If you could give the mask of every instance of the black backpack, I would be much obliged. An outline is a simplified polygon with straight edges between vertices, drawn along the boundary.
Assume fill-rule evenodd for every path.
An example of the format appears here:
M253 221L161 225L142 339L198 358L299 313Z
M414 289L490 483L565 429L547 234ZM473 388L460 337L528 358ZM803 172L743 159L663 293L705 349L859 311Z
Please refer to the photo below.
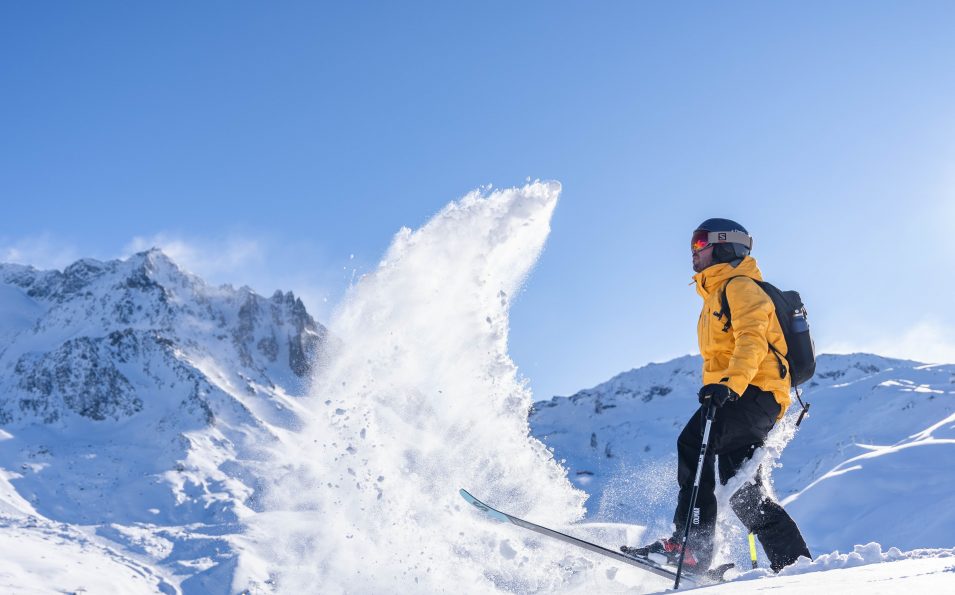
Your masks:
M788 350L786 357L791 384L795 387L809 380L814 374L816 363L814 344L810 335L806 309L797 291L781 291L770 283L750 278L770 297L775 307L777 317L783 332ZM720 317L725 316L727 320L722 330L727 333L731 326L731 315L730 308L726 295L726 287L731 280L742 276L736 276L729 279L723 289ZM777 358L781 378L786 378L787 366L783 364L780 350L770 343L769 347Z

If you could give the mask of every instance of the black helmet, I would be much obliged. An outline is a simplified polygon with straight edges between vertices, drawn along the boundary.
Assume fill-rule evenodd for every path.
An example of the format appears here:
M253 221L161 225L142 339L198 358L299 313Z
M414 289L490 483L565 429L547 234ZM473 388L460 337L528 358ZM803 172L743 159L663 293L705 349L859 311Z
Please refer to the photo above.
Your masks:
M701 223L695 230L691 241L691 245L694 252L702 249L711 244L713 245L713 263L719 263L731 262L749 255L753 244L753 239L744 227L735 221L719 218L711 218Z

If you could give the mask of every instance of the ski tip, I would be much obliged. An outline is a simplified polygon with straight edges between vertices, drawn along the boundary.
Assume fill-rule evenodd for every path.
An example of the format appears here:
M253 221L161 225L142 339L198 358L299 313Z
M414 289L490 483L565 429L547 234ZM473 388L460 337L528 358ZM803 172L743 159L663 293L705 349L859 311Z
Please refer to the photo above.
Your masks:
M510 521L507 515L482 502L469 493L466 489L460 488L459 493L466 501L479 510L491 517L501 521Z
M459 495L469 503L478 507L479 508L483 508L480 506L484 503L481 502L465 489L460 487L459 491Z

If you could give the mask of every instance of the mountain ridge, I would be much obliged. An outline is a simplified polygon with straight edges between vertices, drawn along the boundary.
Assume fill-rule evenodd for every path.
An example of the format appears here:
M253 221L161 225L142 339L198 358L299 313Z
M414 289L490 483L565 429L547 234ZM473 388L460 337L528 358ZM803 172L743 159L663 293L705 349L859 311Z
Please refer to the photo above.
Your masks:
M313 361L329 335L326 328L314 320L293 292L276 291L271 297L263 297L246 287L212 286L180 268L161 251L154 249L114 261L80 260L59 271L41 271L32 267L0 264L0 311L12 315L0 317L0 464L5 470L7 514L0 514L0 526L19 532L32 526L52 528L57 523L94 527L87 547L109 552L118 545L134 553L163 552L155 561L158 586L175 584L202 592L207 582L226 583L240 551L231 535L256 506L261 448L294 422L297 399L306 395Z
M796 433L794 423L800 408L795 404L780 424L773 448L782 449L782 455L763 464L772 468L771 483L779 499L785 501L813 547L845 549L872 540L902 547L952 547L948 536L955 533L955 519L943 509L944 498L908 497L920 505L912 511L870 498L860 477L867 477L903 503L908 492L940 495L939 490L955 488L955 482L926 472L938 458L955 453L955 364L932 364L859 353L819 356L816 375L805 387L802 398L811 404L810 414ZM675 496L675 441L681 429L698 408L696 394L701 382L702 361L697 354L630 370L574 395L535 402L530 414L531 431L563 461L574 484L588 493L588 519L632 523L658 518L658 530L666 532ZM870 522L874 510L892 510L876 527ZM734 518L725 518L726 530L739 531ZM919 526L932 528L918 532Z
M43 271L18 265L0 265L0 282L7 284L6 301L11 302L10 287L22 290L18 311L31 310L35 319L25 316L3 329L4 344L0 351L0 369L12 370L18 382L6 385L0 404L0 421L6 423L35 416L50 424L68 411L99 420L131 415L141 410L142 402L135 396L132 384L120 368L132 358L147 355L164 358L185 376L214 351L231 350L246 374L246 388L254 393L256 385L275 387L277 383L291 388L307 379L314 354L327 335L327 330L308 314L302 302L291 293L278 291L267 299L244 287L237 290L226 284L214 289L176 265L157 248L120 260L102 262L91 259L80 260L61 271ZM202 404L201 389L196 387L190 398L210 422L211 411ZM211 332L217 344L202 346L196 337ZM93 395L84 395L85 387L106 387ZM88 362L83 370L66 369L79 362ZM59 398L66 394L81 394L79 399ZM281 367L280 357L287 361L287 370ZM24 309L23 298L34 302ZM89 377L95 371L100 381Z

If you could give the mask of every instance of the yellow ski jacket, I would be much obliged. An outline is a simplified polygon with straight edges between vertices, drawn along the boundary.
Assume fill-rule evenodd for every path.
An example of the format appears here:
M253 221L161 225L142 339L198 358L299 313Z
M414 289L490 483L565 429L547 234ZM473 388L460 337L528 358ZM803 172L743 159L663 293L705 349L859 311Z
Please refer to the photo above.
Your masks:
M727 285L727 281L733 277L740 276L762 281L762 276L754 258L747 255L737 267L724 263L711 266L694 276L697 291L704 301L698 324L699 347L703 360L703 384L720 383L723 378L729 379L724 383L741 396L751 383L764 391L772 392L781 409L778 419L782 417L791 402L790 391L790 375L780 378L779 362L768 346L773 343L783 357L787 352L787 345L771 299L757 284L746 279L736 279ZM732 313L732 326L724 332L726 320L721 311L721 296L724 290L728 290L727 297Z

